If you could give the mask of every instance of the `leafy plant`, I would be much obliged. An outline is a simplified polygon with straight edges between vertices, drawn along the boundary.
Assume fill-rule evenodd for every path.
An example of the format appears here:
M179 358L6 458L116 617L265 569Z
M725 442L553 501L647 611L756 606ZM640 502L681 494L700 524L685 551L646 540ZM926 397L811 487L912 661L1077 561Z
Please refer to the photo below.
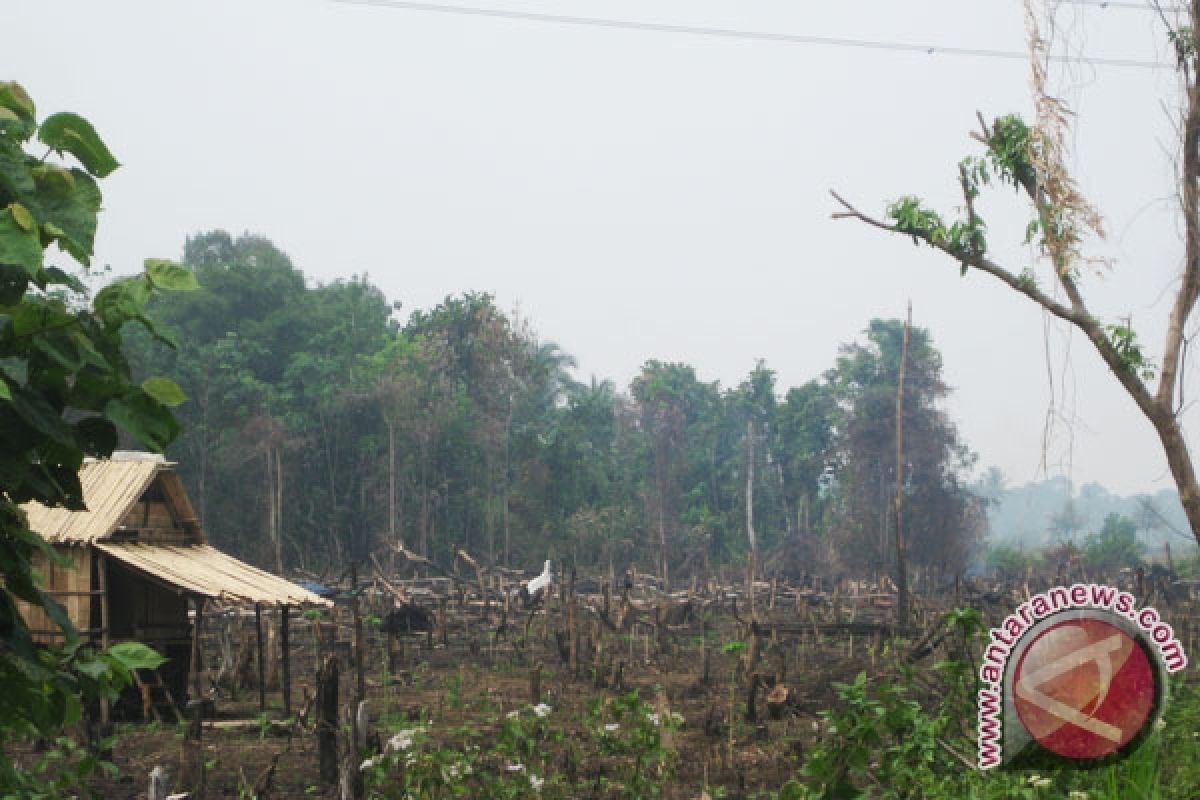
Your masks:
M33 566L35 552L52 565L66 565L28 525L19 505L30 501L75 510L84 508L78 472L85 456L106 457L117 447L119 427L152 449L161 450L179 430L170 409L185 399L181 390L168 378L156 376L135 384L122 350L122 328L133 321L169 343L144 313L147 301L155 291L194 288L191 271L166 261L147 260L142 274L112 282L90 302L81 279L48 262L51 244L86 268L92 257L101 193L97 183L119 165L90 124L75 113L57 113L38 123L34 102L16 82L0 82L0 442L0 635L0 742L33 735L54 739L82 717L83 701L114 696L130 679L130 671L155 662L150 650L141 646L119 645L104 654L84 646L62 606L38 585ZM6 748L0 752L0 793L39 797L66 785L78 785L99 762L62 746L54 780L49 783L14 764ZM63 645L51 648L35 646L17 601L42 610L63 633ZM44 156L26 152L36 137Z

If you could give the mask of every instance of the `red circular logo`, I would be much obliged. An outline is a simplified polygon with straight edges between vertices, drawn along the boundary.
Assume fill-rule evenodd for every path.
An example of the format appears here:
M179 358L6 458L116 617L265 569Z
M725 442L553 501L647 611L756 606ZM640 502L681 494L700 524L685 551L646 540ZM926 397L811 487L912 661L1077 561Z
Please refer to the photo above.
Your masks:
M1156 706L1156 675L1144 649L1133 637L1120 628L1102 620L1088 617L1065 621L1044 630L1026 647L1013 673L1013 697L1020 720L1035 742L1061 756L1077 759L1096 759L1111 755L1133 740L1148 722Z

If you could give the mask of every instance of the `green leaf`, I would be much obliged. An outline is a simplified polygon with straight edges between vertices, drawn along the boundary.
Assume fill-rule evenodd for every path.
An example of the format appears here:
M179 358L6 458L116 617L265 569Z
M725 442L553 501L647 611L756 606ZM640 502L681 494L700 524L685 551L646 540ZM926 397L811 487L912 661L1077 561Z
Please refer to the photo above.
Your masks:
M77 442L81 450L89 455L107 457L115 450L118 444L118 433L113 423L104 417L96 416L89 416L76 422L74 426Z
M79 115L69 112L61 112L52 115L44 120L39 130L38 137L44 144L60 152L65 151L75 156L91 174L102 178L107 176L120 165L116 160L88 121Z
M75 667L78 671L94 680L99 681L107 677L110 672L110 666L102 660L87 660L81 659L76 662Z
M11 394L11 402L16 413L25 424L56 442L68 446L73 446L74 438L70 428L57 411L38 393L18 387Z
M8 109L23 119L34 119L36 113L34 104L31 98L19 84L14 81L0 82L0 107Z
M63 285L76 292L81 293L86 293L87 289L85 285L76 277L68 273L57 267L50 266L44 269L46 284Z
M169 378L161 376L157 376L146 379L142 384L142 388L146 393L165 406L170 407L179 406L187 400L187 396L175 382Z
M155 340L174 350L178 348L178 343L168 331L165 331L158 327L151 318L143 314L139 314L135 319L142 324Z
M94 304L96 313L107 328L118 328L126 322L142 316L151 291L148 283L142 276L117 281L104 288L97 294Z
M94 179L83 170L73 169L69 171L56 167L33 169L33 177L37 190L35 194L22 195L22 200L43 227L49 237L85 266L89 264L93 249L98 213L102 200L101 192Z
M108 651L109 655L128 670L143 669L156 669L166 662L165 658L150 647L138 642L124 642L111 646Z
M32 277L42 268L43 252L37 231L25 229L16 218L13 209L17 204L13 204L0 211L0 263L13 264L21 267Z
M34 183L30 169L28 165L29 159L18 144L0 139L0 189L11 195L30 193L34 190ZM1 112L8 109L0 109Z
M155 288L166 290L179 290L184 291L198 289L199 285L193 271L187 267L164 259L145 259L145 271Z
M31 214L24 206L19 203L14 202L9 206L13 219L20 228L26 232L34 232L35 222Z
M0 116L0 137L24 141L30 137L36 126L34 103L20 85L14 82L0 82L0 108L7 112Z
M7 383L2 375L0 375L0 400L6 400L11 401L12 395Z
M177 435L179 428L178 424L168 409L140 389L135 389L112 399L105 405L105 414L115 423L152 449L161 452Z

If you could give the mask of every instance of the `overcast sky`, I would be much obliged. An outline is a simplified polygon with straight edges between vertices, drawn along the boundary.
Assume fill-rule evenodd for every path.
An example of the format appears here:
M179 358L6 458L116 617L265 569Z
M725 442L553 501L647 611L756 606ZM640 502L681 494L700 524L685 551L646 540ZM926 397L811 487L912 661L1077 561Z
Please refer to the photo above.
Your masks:
M5 0L2 71L25 86L43 114L72 109L91 119L124 166L105 182L97 261L129 273L147 256L179 257L186 235L214 228L268 235L310 277L323 281L364 273L409 312L468 289L487 290L579 360L580 372L626 384L646 358L690 362L702 378L736 386L760 357L777 372L781 390L818 376L873 317L900 317L911 298L915 324L928 328L944 356L953 413L968 444L1016 483L1039 478L1048 413L1057 416L1046 452L1050 472L1132 493L1173 486L1155 436L1085 342L985 275L967 275L931 251L850 221L831 221L831 187L873 214L901 194L917 193L953 212L956 162L971 151L975 116L1029 110L1028 67L1022 59L762 40L485 17L325 0L109 0ZM1172 183L1174 75L1168 70L1075 64L1057 69L1054 83L1079 113L1073 143L1079 181L1105 215L1111 235L1095 252L1116 259L1113 271L1086 280L1096 313L1111 322L1127 315L1157 353L1182 252ZM475 7L653 23L1017 53L1026 49L1021 4L1016 0L863 0L817 3L776 0L477 0ZM1062 6L1057 19L1073 53L1096 59L1165 60L1162 32L1146 10L1076 3ZM993 254L1019 271L1033 256L1021 243L1027 212L1007 190L984 202Z

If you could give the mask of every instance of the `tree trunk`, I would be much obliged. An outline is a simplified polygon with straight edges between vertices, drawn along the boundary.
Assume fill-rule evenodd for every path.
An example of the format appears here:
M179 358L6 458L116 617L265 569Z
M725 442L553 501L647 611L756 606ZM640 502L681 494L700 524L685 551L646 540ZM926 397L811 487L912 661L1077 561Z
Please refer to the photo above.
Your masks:
M389 571L394 572L394 565L395 555L393 547L398 544L396 532L396 436L395 425L393 421L385 417L388 439L388 535Z
M746 439L747 443L747 464L745 489L746 503L746 527L748 540L750 548L750 563L748 578L751 584L748 588L753 592L753 582L757 565L757 544L753 516L754 512L753 497L755 450L755 430L752 418L747 421Z
M282 475L281 448L278 444L273 450L275 466L274 470L275 494L273 498L275 505L274 521L275 527L274 535L276 570L277 574L282 575L284 571L283 544L283 499L284 487Z
M1178 418L1175 414L1166 411L1153 416L1151 420L1163 446L1170 470L1178 489L1180 501L1183 507L1194 537L1200 542L1200 485L1198 485L1193 463Z
M903 418L905 379L911 323L911 303L903 330L903 339L898 378L896 406L896 482L894 504L895 546L896 546L897 628L902 629L908 626L909 606L906 557L907 545L903 524L904 465Z

